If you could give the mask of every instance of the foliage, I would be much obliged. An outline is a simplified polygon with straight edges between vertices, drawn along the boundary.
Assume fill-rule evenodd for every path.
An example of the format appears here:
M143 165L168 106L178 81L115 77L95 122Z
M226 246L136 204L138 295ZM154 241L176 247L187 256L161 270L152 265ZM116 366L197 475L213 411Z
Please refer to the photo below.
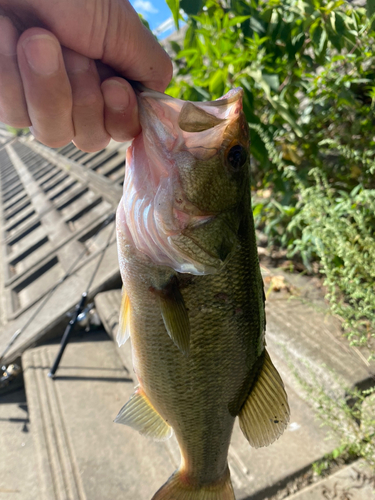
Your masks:
M295 375L306 392L309 402L315 406L318 418L322 421L322 425L330 427L331 436L339 440L339 444L335 450L316 463L314 469L316 473L321 474L329 466L329 462L340 458L346 460L355 457L363 457L375 472L375 388L363 390L356 388L342 388L346 394L345 398L335 397L328 393L310 369L309 382L295 371Z
M299 252L308 267L312 257L311 253L316 252L320 258L322 270L326 277L325 282L328 292L326 298L330 301L333 312L344 318L344 327L353 342L367 344L375 329L375 247L374 243L375 231L375 189L365 189L359 184L349 193L331 188L325 176L316 168L313 172L315 183L312 187L302 188L300 205L301 209L289 225L290 229L297 227L303 228L301 237L293 242L294 252Z
M344 317L345 325L352 339L363 343L375 334L374 301L371 297L375 287L373 235L375 149L374 126L375 86L373 82L375 74L375 40L373 3L369 3L367 9L355 7L343 0L205 0L192 2L168 0L177 24L181 8L188 14L187 27L183 43L171 42L177 72L168 92L173 96L194 101L217 98L237 85L244 89L244 109L251 131L252 166L254 197L253 209L256 225L268 235L269 242L289 249L291 254L302 259L307 269L311 269L311 262L318 261L328 289L328 297L335 313Z

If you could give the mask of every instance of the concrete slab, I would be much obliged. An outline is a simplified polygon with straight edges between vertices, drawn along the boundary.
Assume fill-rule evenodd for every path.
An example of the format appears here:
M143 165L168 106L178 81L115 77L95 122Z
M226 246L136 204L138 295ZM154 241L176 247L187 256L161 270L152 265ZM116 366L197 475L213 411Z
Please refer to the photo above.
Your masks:
M318 383L323 386L328 393L334 396L343 396L348 388L356 386L363 388L375 385L375 363L367 360L369 353L364 349L360 349L350 345L348 341L343 336L339 319L331 315L322 290L317 287L313 279L299 275L288 274L278 270L271 270L270 274L280 276L285 279L285 288L279 292L272 292L267 295L266 308L266 317L267 321L266 336L267 342L282 361L280 369L286 382L293 384L295 370L306 380L311 381L314 374ZM296 386L297 392L303 396L303 388Z
M92 189L102 196L107 201L110 203L118 203L122 196L122 187L114 183L104 176L102 176L89 168L89 164L85 167L69 159L58 154L51 149L35 141L27 142L28 147L36 152L66 172L71 176L80 182L88 183ZM111 153L103 150L104 162Z
M375 474L363 461L359 461L354 464L348 465L328 478L316 483L293 495L288 497L288 500L320 500L324 499L329 500L375 500Z
M118 411L134 391L134 382L131 374L125 371L117 355L113 344L106 335L100 333L86 338L83 342L73 342L68 344L55 380L48 378L47 374L58 349L56 345L40 347L26 352L23 357L24 372L26 387L37 450L38 464L42 479L41 500L118 500L149 499L163 481L174 469L175 465L165 444L147 440L129 428L112 423Z
M95 306L100 317L104 327L109 336L114 340L116 340L117 331L119 323L119 313L121 302L121 289L116 289L114 290L110 290L100 293L96 296L94 300Z
M35 500L39 498L39 482L35 462L35 451L28 411L25 392L20 390L0 398L0 448L1 452L0 469L0 500Z

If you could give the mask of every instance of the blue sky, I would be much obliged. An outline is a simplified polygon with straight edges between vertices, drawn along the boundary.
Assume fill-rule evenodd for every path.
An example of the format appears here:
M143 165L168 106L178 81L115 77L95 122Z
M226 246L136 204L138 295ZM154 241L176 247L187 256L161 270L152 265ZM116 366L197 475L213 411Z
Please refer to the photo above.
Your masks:
M162 23L171 17L171 13L165 1L166 0L130 0L130 2L133 6L137 12L141 13L148 21L152 30L156 28Z

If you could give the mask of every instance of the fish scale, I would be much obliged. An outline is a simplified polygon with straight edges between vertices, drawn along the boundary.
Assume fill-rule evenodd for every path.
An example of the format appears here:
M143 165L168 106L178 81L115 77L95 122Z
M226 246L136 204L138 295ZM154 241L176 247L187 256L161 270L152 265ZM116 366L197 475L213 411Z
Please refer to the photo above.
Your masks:
M123 198L119 206L117 222L120 267L124 286L119 338L130 330L134 368L139 384L135 394L121 410L116 420L156 439L166 439L174 430L181 452L181 466L154 496L154 500L181 499L234 499L227 462L228 449L235 418L239 417L242 431L252 446L267 446L281 435L289 420L289 409L283 384L265 349L264 335L265 323L263 286L257 254L254 227L251 212L247 127L242 110L242 92L239 88L220 100L209 103L188 103L148 90L137 92L144 138L135 141L128 154ZM129 192L148 203L139 204L153 223L142 227L142 213L134 211L126 196ZM158 183L168 196L163 198L162 209L152 206L158 195ZM216 152L203 160L200 144L205 144L207 150ZM141 226L144 244L137 248L137 231ZM164 153L168 156L162 169L160 163ZM160 253L167 244L171 251ZM142 158L142 165L137 165L136 158ZM153 179L149 187L144 179ZM157 240L151 232L157 230ZM180 271L189 268L189 274Z

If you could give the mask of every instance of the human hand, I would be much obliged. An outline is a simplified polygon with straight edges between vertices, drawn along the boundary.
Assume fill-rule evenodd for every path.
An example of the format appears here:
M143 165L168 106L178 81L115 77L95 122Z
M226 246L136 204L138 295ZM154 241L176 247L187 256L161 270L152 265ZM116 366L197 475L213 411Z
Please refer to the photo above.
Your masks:
M138 81L155 90L164 91L170 80L172 73L171 61L152 35L143 25L127 0L0 0L0 121L18 128L30 126L33 134L38 140L51 147L60 147L73 140L77 147L88 152L97 151L106 146L111 138L117 141L130 140L140 132L137 103L134 91L126 79Z

